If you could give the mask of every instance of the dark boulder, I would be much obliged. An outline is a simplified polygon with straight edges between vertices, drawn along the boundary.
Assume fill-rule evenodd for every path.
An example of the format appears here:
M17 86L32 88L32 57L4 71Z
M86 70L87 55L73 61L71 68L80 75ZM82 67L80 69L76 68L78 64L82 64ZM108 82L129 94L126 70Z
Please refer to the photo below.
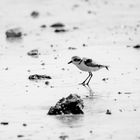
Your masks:
M20 29L21 28L12 28L14 29L10 29L5 32L7 38L21 38L22 37L22 33Z
M79 96L75 94L70 94L68 97L60 99L56 104L55 106L51 107L48 113L48 115L55 115L70 114L84 114L83 110L82 109L84 108L83 101L80 97L81 96Z
M35 75L31 75L27 78L30 80L40 80L53 79L51 77L46 75L42 75L34 74Z

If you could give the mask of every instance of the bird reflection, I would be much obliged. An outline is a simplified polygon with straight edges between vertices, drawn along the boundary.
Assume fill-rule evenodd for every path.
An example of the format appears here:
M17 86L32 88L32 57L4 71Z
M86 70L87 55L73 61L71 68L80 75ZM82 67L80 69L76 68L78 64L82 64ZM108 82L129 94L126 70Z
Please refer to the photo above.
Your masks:
M95 93L89 85L83 85L89 92L89 96L92 97L93 97L94 93Z
M60 115L59 117L59 114L56 118L63 124L64 124L70 127L79 127L79 122L81 122L83 118L83 115Z

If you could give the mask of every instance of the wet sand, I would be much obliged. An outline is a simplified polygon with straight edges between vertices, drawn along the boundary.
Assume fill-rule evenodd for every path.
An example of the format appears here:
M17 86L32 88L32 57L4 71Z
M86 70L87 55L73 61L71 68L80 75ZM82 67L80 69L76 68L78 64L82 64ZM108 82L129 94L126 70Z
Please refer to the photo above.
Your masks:
M125 140L135 140L140 139L140 86L139 88L140 80L140 49L132 47L140 43L140 4L139 0L119 0L115 1L105 0L73 0L69 1L61 0L26 0L22 1L14 0L0 0L0 39L0 103L0 140L14 140L18 139L31 140L91 140ZM84 101L84 115L75 115L53 116L47 115L49 108L54 105L60 99L67 96L72 93L77 93ZM86 78L88 73L82 72L73 65L67 64L73 55L91 58L99 63L109 65L109 71L103 69L97 72L93 73L93 78L90 83L90 87L85 87L78 84ZM8 29L19 27L23 34L22 39L7 40L5 34ZM33 74L45 74L52 77L52 79L35 81L28 80L28 77ZM51 25L58 22L64 24L63 31L56 31ZM39 51L37 57L28 56L28 52L35 49ZM37 11L39 15L34 17L30 15L33 11ZM105 114L108 109L112 114Z

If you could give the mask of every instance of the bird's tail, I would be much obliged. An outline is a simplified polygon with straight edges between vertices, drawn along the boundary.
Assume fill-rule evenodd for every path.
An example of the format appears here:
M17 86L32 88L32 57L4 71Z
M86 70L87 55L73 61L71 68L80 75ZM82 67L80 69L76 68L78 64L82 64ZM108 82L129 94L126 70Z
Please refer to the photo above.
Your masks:
M109 70L109 66L103 66L108 70Z

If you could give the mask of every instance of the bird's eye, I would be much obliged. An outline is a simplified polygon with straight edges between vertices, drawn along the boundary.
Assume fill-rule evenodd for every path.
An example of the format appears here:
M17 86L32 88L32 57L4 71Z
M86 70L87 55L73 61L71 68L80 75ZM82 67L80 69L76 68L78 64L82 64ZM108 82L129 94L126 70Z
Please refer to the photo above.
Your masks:
M77 62L81 60L77 58L75 58L74 61L78 61Z

